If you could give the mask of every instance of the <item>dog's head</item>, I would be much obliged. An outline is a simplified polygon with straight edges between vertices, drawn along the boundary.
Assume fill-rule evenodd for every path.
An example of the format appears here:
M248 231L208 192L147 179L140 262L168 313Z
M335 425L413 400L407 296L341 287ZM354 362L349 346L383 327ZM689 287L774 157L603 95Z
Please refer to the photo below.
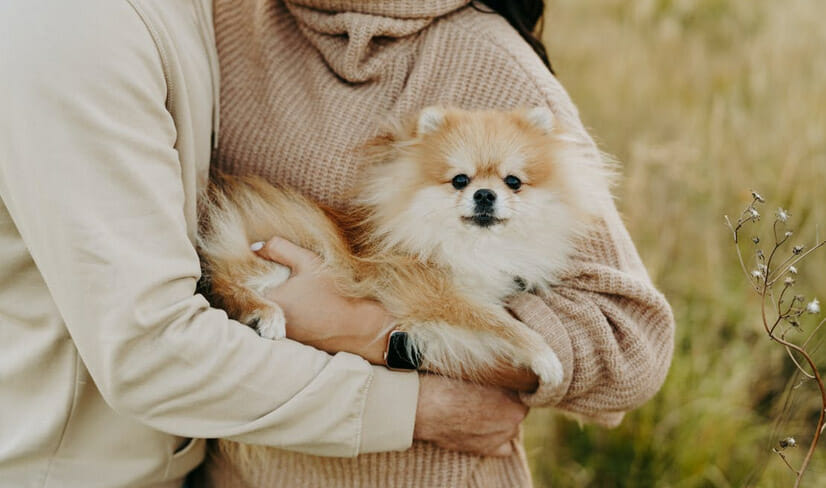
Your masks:
M431 257L441 249L455 259L457 253L476 253L505 246L553 249L556 241L567 241L578 226L596 212L595 200L605 195L605 179L599 154L590 142L563 127L546 107L509 111L470 111L432 107L425 109L405 125L397 127L373 142L371 146L376 161L368 166L359 195L360 203L370 209L372 226L385 244L400 247L410 253ZM531 252L527 259L542 259ZM524 246L533 241L538 246Z

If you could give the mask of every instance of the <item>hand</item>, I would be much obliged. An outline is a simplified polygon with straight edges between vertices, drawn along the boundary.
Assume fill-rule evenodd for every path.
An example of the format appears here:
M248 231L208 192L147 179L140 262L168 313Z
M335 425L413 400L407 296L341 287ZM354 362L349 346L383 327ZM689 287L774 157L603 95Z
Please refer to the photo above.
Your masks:
M509 361L500 360L491 367L490 377L486 379L486 383L492 385L519 392L535 392L539 386L539 379L536 373L527 368L514 367Z
M520 402L514 393L492 387L478 385L462 381L429 374L420 374L420 385L414 433L414 439L429 441L443 448L476 454L494 456L507 456L513 453L512 441L518 434L520 424L528 412L528 408Z
M333 278L322 269L319 256L282 238L274 237L255 253L261 257L288 266L291 270L291 277L284 283L265 292L266 298L278 304L286 315L286 337L331 353L345 351L360 355L372 363L382 365L388 330L391 318L378 302L364 299L353 299L340 295L336 289Z

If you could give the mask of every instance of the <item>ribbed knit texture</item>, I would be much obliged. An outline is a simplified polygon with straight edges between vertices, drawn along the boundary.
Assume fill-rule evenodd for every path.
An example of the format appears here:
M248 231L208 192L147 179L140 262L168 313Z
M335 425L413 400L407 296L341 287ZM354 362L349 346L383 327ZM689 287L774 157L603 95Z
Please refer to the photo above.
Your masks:
M408 451L362 455L356 458L325 458L260 447L255 458L255 470L244 471L237 466L231 456L226 456L213 446L203 467L193 481L194 487L233 488L267 487L288 488L386 488L456 488L461 487L484 488L518 488L531 486L523 447L517 443L516 454L507 458L485 458L444 450L427 443L416 442Z
M215 0L215 24L221 72L221 126L216 166L230 173L256 174L299 189L320 202L342 209L348 205L343 196L354 185L360 160L355 149L376 133L383 119L402 116L428 105L441 104L472 108L505 108L546 105L589 139L567 94L515 31L501 17L466 7L469 0L238 0ZM669 306L652 285L613 205L605 208L603 223L579 244L574 264L549 296L523 295L512 300L511 308L521 320L544 335L566 369L563 384L555 388L544 387L522 399L531 406L553 406L605 425L617 425L623 414L653 396L664 379L672 354L673 320ZM259 467L252 472L238 472L231 458L213 449L194 485L221 488L250 487L400 488L495 487L517 488L531 485L522 449L509 458L483 458L448 451L417 441L409 451L362 455L354 459L332 459L261 448Z

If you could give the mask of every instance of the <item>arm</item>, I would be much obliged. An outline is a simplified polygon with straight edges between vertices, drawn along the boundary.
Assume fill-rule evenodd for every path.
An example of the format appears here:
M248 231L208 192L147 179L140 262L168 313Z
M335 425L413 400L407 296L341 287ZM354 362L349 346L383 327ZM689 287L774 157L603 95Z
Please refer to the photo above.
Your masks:
M542 385L533 394L522 394L523 401L532 406L552 405L608 425L618 424L624 412L640 405L656 393L665 378L671 358L674 326L670 308L664 298L651 284L615 209L606 209L603 221L582 243L578 254L560 286L554 288L549 295L541 298L526 294L515 298L510 305L517 317L546 337L562 363L565 375L562 385L552 388Z
M319 256L282 238L274 237L266 243L257 243L258 254L263 258L276 261L291 268L291 276L286 282L268 291L267 296L281 306L287 317L287 336L330 352L347 351L357 354L376 364L383 364L384 340L387 333L386 323L390 320L387 313L378 303L367 300L352 300L339 295L332 277L319 268ZM517 436L519 425L527 412L527 408L514 393L495 388L429 374L420 374L420 388L413 439L433 442L443 448L487 455L506 456L512 453L513 445L511 440Z
M187 233L181 163L176 149L177 131L166 105L167 87L158 49L138 16L125 1L87 1L79 2L40 1L7 3L0 10L0 65L4 86L0 99L0 195L45 281L83 361L104 398L116 410L162 431L189 437L223 437L322 455L349 456L366 452L407 448L411 442L418 387L417 375L388 372L349 354L330 355L292 341L265 342L193 293L200 272L197 256Z

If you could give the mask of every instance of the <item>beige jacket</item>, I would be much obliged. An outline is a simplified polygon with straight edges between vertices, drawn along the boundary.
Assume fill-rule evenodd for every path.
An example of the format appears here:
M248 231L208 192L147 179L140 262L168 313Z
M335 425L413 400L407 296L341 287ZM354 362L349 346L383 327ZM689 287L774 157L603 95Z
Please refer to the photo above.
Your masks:
M192 243L196 230L196 194L206 181L212 141L216 140L218 75L209 0L23 0L0 2L0 340L0 487L179 487L183 476L203 459L204 444L189 437L224 437L318 455L337 456L407 448L411 442L418 384L417 375L388 372L350 354L329 355L290 341L267 342L229 319L194 292L200 266Z

